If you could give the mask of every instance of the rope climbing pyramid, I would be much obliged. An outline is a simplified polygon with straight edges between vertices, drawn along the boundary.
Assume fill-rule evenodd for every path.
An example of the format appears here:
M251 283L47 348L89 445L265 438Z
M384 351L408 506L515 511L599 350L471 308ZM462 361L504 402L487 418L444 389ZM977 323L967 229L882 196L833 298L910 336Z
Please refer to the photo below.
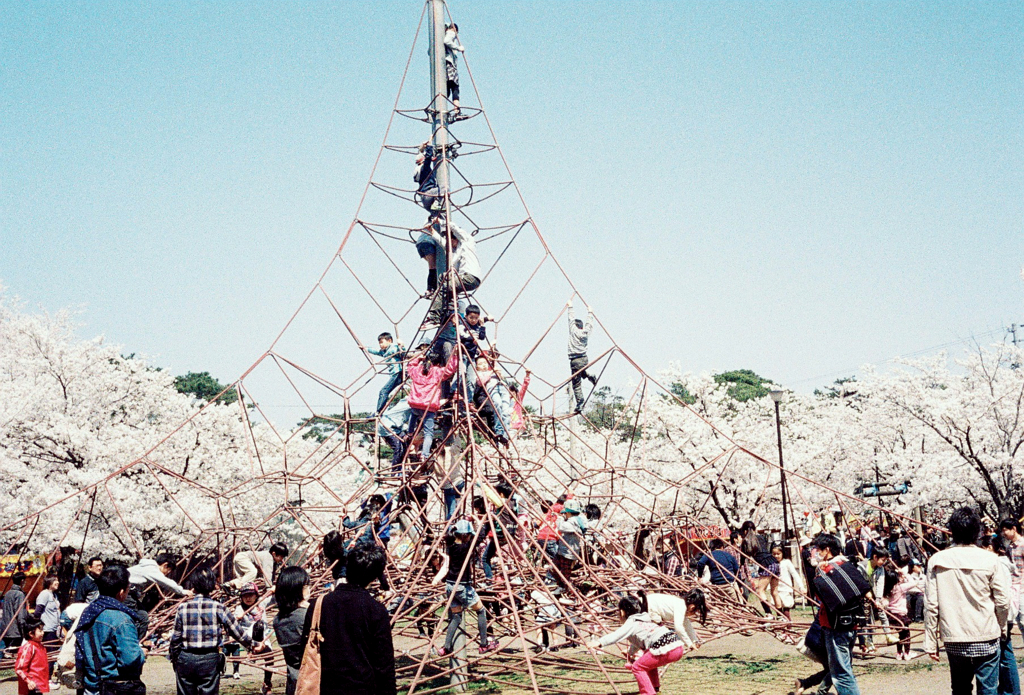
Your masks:
M762 521L782 518L777 467L742 446L642 370L604 329L547 245L501 152L455 29L441 0L427 0L383 141L357 211L323 273L270 346L235 383L147 451L115 472L1 528L3 545L16 554L28 549L93 548L146 558L163 549L185 549L183 576L207 566L229 579L233 556L283 541L289 548L288 564L304 564L315 578L316 596L338 579L323 538L339 533L342 548L369 541L386 547L388 560L378 596L392 615L399 687L407 693L431 693L485 679L536 693L616 693L631 689L632 677L584 639L613 628L615 602L623 592L644 589L680 594L697 584L652 560L672 545L685 560L701 541L724 533L713 519L722 496L743 485L760 489L755 510ZM726 587L706 586L711 617L697 632L704 641L736 632L765 631L790 640L802 626L777 620ZM862 503L794 473L789 495L809 509ZM166 639L178 598L163 595L150 609L149 635ZM241 657L257 668L285 669L279 650L270 664L263 656ZM430 90L414 86L424 53L429 55ZM470 78L470 99L460 99L462 77Z

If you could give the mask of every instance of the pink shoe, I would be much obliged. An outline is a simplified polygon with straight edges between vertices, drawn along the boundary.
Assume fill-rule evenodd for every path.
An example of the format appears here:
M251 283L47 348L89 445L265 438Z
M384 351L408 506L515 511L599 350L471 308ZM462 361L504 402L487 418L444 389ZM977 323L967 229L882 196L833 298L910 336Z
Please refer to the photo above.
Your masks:
M483 646L479 649L479 653L483 654L495 651L499 648L499 644L497 640L492 639L488 642L486 646Z
M436 649L438 657L445 657L451 655L451 651L444 647L440 647Z

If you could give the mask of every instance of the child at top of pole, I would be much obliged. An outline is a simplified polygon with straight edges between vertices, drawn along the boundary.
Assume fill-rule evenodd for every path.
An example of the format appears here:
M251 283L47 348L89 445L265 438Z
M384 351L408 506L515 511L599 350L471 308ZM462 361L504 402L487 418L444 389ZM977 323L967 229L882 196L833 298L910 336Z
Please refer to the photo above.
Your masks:
M458 24L452 23L447 25L444 37L446 72L446 94L453 106L450 116L454 119L460 115L460 91L456 51L463 54L465 50L458 38Z

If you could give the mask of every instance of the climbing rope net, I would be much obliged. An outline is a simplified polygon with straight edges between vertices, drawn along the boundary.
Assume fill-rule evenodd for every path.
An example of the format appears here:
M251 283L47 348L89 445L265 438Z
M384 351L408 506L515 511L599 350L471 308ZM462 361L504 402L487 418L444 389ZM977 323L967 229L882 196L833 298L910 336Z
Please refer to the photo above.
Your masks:
M583 370L566 368L566 304L583 299L540 232L494 134L467 59L462 60L476 105L459 104L436 94L426 106L405 105L407 86L431 0L427 0L384 138L355 215L326 268L269 348L225 391L147 451L110 475L0 528L8 554L66 549L150 558L166 540L165 528L187 539L183 575L207 566L229 579L232 555L284 540L291 550L287 563L307 566L320 596L333 580L320 541L331 530L355 535L339 523L377 493L387 500L389 590L380 594L392 614L400 688L409 693L430 693L482 679L539 693L619 693L633 682L620 662L584 645L587 637L613 629L617 597L639 589L679 594L698 586L698 579L665 566L660 558L673 553L683 565L706 550L705 540L724 535L719 511L739 478L759 488L754 521L776 527L783 514L778 466L744 447L637 365L594 315L582 408L577 411L573 377L584 386ZM425 342L429 359L453 357L460 366L438 411L433 448L422 454L423 422L388 418L407 396L406 383L392 391L380 418L372 404L389 366L366 349L385 330L413 349ZM500 648L480 654L460 634L455 655L438 656L453 598L437 580L445 557L445 535L457 520L468 518L487 552L488 578L476 585ZM703 584L711 614L697 632L704 641L735 633L765 632L793 642L808 624L783 620L733 588ZM574 563L551 564L536 529L551 523L544 510L561 495L599 508ZM791 472L787 483L793 508L840 507L848 520L876 513L880 508ZM458 258L454 228L466 229L481 265L476 284L436 263L438 257ZM169 633L178 599L162 595L151 609L149 629L159 653ZM471 365L479 349L503 385L508 402L496 403L492 392L474 389ZM489 318L487 347L465 337L462 315L470 302ZM234 435L213 447L203 436L206 419L228 420ZM436 290L421 281L427 266L418 250L428 238L435 244ZM271 655L236 657L257 668L285 672L280 650ZM303 413L298 426L282 430L273 415ZM412 169L436 175L407 185ZM679 417L696 424L703 435L677 425ZM447 186L437 182L439 168L447 170ZM477 575L475 556L463 572ZM890 514L902 526L912 520Z

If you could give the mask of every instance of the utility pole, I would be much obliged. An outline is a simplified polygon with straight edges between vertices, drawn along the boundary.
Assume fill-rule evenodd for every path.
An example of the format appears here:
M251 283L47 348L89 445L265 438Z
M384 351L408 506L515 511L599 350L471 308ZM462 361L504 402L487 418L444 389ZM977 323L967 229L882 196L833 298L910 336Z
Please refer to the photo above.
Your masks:
M783 525L783 542L787 541L791 538L787 511L788 509L787 490L783 457L781 431L780 403L785 391L778 389L770 390L770 395L774 403L776 420L780 475Z
M1011 339L1013 344L1015 348L1019 346L1017 331L1018 328L1024 328L1024 327L1017 324L1011 324L1008 330L1012 337ZM1021 365L1018 361L1014 360L1010 365L1012 369L1019 369Z

